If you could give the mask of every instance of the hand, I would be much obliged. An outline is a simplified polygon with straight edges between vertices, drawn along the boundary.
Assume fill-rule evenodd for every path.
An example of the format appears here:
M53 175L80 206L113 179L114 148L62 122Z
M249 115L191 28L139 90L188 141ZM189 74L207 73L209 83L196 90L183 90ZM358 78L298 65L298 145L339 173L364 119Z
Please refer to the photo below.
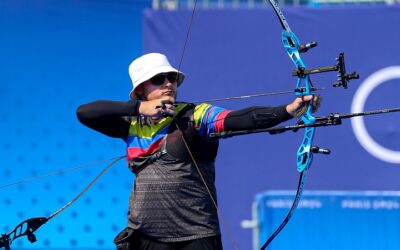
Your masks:
M148 101L144 101L140 102L139 111L140 114L146 116L156 119L158 119L164 116L164 115L173 116L175 113L175 106L172 104L175 103L175 98L167 96L166 96L159 99L156 99ZM170 103L162 105L162 101L168 102ZM165 106L165 108L164 109L161 107Z
M292 103L287 105L286 108L287 112L294 117L299 117L306 111L311 100L313 99L313 101L312 106L313 104L312 111L313 113L317 111L320 106L320 103L322 98L318 95L309 95L305 96L301 96L296 98Z

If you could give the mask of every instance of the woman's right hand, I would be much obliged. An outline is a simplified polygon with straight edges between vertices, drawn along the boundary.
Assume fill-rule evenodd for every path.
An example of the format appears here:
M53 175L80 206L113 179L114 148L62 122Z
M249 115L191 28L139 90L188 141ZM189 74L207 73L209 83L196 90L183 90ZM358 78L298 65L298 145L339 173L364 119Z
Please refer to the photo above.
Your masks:
M166 115L171 116L175 115L175 106L172 104L175 103L175 98L167 96L166 96L159 99L156 99L148 101L141 101L139 105L139 113L144 116L146 116L157 119L161 118ZM164 104L162 102L163 100ZM165 108L162 107L164 106Z

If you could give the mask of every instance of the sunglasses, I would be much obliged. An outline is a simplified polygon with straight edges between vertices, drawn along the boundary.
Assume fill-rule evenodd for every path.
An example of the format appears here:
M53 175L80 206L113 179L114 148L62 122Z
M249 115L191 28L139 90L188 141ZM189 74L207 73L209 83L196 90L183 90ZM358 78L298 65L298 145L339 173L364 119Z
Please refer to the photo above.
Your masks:
M167 73L159 74L151 78L150 80L153 85L158 86L163 85L165 81L166 78L169 82L174 83L178 81L178 74L174 72L169 72L171 73Z

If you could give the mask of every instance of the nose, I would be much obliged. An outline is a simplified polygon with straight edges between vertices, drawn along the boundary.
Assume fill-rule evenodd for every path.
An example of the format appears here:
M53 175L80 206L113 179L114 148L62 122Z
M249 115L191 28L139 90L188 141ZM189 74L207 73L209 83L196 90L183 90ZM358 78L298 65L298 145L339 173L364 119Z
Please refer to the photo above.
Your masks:
M172 83L169 79L168 81L168 78L165 78L164 83L165 86L169 86L173 85L173 81Z
M169 78L165 78L164 82L164 86L165 84L167 86L173 84L167 79Z

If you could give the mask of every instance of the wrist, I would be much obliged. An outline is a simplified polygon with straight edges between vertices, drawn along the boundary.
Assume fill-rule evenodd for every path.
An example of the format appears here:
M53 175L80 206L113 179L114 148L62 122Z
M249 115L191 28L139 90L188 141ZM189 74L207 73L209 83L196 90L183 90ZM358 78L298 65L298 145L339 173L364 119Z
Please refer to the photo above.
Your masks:
M293 108L293 104L288 104L286 107L286 112L293 117L295 116L296 111L294 107Z

